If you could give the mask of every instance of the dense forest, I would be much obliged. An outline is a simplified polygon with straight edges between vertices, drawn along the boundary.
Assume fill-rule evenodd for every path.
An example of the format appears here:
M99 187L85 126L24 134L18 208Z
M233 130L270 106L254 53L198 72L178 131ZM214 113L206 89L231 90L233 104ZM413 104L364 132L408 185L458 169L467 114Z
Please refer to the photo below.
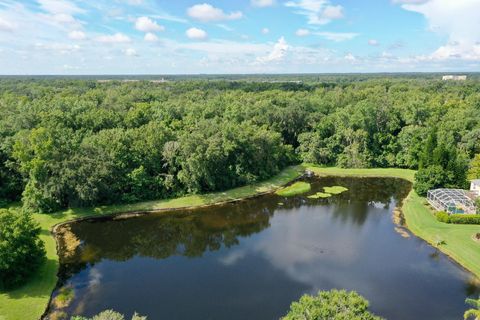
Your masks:
M71 206L86 206L172 197L185 194L222 190L268 178L289 165L302 162L347 167L396 167L418 169L416 190L422 195L431 186L466 187L468 169L472 159L480 152L480 85L479 81L446 82L418 77L385 78L377 76L359 81L349 81L344 78L305 82L271 81L194 80L157 83L145 80L133 82L113 81L105 82L94 79L25 79L11 78L0 81L0 201L22 200L25 208L32 211L49 212Z

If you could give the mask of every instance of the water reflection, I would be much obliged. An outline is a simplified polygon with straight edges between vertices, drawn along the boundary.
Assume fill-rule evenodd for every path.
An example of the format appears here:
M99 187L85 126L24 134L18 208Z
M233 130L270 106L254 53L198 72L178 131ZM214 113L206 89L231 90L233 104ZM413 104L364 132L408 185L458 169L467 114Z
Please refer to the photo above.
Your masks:
M408 182L396 179L355 178L312 178L312 194L327 186L341 185L349 188L347 192L325 199L308 199L306 195L287 199L273 195L264 196L239 203L176 213L172 215L159 214L124 220L104 221L89 221L68 225L60 242L62 250L61 263L62 284L75 287L76 297L64 311L69 315L83 313L90 315L107 308L114 308L128 315L138 310L154 319L162 318L175 319L278 319L287 309L290 303L304 293L321 289L342 288L357 290L371 301L373 310L390 319L446 319L459 318L464 313L464 297L478 293L478 284L471 281L469 274L422 241L415 238L405 238L395 232L391 216L393 210L408 193L410 186Z

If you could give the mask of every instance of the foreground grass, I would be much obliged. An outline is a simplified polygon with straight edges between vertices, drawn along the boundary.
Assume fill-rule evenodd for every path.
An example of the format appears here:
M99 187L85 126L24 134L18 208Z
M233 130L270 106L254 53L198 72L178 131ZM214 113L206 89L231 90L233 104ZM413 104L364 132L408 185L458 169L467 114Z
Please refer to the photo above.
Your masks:
M60 223L79 218L119 213L161 210L203 206L245 198L272 191L277 189L300 176L304 171L304 166L294 166L286 169L276 176L266 181L222 192L199 195L193 195L179 198L144 202L133 204L123 205L103 206L94 208L72 209L52 214L35 214L34 218L42 227L41 238L45 243L47 255L47 260L43 265L32 277L27 284L17 289L6 292L0 292L0 320L38 320L44 312L57 281L57 273L59 265L55 240L51 233L52 228Z
M480 226L476 225L467 225L449 224L438 222L427 206L425 198L418 196L413 189L403 203L402 211L405 217L407 226L411 232L434 246L443 240L444 244L438 246L438 249L456 261L464 267L480 278L480 243L474 241L472 238L474 234L480 232ZM413 182L415 171L403 169L353 169L331 168L321 168L310 165L306 168L321 176L350 176L373 177L395 177L404 179Z

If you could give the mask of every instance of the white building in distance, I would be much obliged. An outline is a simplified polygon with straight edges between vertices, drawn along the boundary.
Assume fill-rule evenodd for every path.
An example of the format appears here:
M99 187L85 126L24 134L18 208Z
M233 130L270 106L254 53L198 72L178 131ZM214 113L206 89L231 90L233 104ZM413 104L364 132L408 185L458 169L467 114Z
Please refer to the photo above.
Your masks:
M463 81L467 80L467 76L465 75L444 75L442 78L442 80L446 81L448 80L459 81Z

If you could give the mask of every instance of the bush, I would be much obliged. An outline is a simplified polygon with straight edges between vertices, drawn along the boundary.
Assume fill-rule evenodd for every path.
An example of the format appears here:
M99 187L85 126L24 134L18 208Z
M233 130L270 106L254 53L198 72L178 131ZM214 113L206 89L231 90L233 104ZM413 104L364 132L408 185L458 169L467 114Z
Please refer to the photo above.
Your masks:
M72 320L125 320L125 317L121 314L115 311L111 310L107 310L100 313L92 318L88 318L80 316L75 316L70 319ZM147 320L147 317L141 316L136 313L132 316L131 320Z
M357 293L353 291L349 292L342 290L334 290L330 291L321 291L315 296L306 295L302 296L298 302L293 302L290 307L290 311L281 320L343 320L347 319L352 320L380 320L381 318L373 314L368 311L369 302Z
M40 266L45 257L44 243L39 239L40 227L32 221L31 214L10 210L0 209L0 287L12 287L20 284L33 272Z
M444 212L437 212L435 215L438 221L446 223L457 224L480 224L480 215L478 214L453 214L449 215L448 213Z
M435 214L436 217L439 222L448 223L450 223L450 218L449 214L443 211L440 211Z
M472 214L452 214L454 215L450 215L449 223L456 224L480 224L480 215Z

